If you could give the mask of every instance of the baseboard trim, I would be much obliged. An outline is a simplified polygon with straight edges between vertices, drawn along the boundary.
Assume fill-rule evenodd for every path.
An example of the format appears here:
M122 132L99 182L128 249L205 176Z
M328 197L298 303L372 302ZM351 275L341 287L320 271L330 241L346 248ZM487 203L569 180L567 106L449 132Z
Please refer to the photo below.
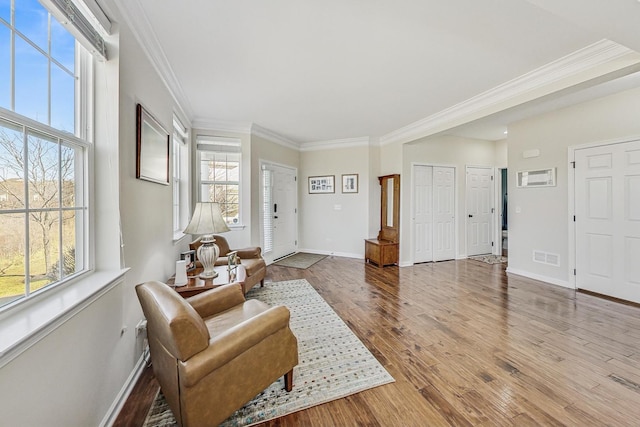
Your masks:
M507 267L506 272L508 274L512 274L536 280L550 284L570 289L576 289L567 281L562 280L541 275L522 270Z
M298 249L298 252L304 252L314 254L332 256L336 256L340 257L360 259L365 259L363 254L352 253L336 252L319 250L309 249Z
M113 425L135 385L142 374L147 364L146 356L149 350L145 349L133 369L108 411L100 424L100 427L109 427Z

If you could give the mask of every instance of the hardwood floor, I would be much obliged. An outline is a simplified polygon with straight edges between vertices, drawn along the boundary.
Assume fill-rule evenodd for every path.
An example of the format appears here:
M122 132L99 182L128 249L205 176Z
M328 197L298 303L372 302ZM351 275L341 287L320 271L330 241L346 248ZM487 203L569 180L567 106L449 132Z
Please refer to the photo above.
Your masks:
M595 425L640 426L640 308L515 276L507 276L502 264L490 265L468 260L422 264L405 268L389 267L380 269L354 259L328 257L306 270L269 266L267 282L306 278L393 376L396 382L261 424L265 426L425 426L453 425L458 426ZM115 425L141 426L157 387L151 373L140 379L141 388L133 392Z

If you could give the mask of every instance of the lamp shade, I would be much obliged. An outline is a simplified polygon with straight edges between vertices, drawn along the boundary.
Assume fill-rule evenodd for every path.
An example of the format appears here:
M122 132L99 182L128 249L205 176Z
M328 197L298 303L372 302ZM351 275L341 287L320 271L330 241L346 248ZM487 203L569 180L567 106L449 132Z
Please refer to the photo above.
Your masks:
M186 234L203 235L226 232L230 231L224 219L223 219L220 207L218 203L210 202L198 202L195 208L190 222L183 232Z

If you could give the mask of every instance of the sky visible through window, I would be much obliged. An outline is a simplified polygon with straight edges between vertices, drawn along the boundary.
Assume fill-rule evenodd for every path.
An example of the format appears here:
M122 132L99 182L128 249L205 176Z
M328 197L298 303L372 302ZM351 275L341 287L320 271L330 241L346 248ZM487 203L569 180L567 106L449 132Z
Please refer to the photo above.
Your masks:
M38 1L32 0L0 0L0 106L58 129L73 133L75 129L75 39ZM13 42L14 58L11 54L12 48L11 28L15 28L15 37ZM12 86L14 90L14 100L12 106Z

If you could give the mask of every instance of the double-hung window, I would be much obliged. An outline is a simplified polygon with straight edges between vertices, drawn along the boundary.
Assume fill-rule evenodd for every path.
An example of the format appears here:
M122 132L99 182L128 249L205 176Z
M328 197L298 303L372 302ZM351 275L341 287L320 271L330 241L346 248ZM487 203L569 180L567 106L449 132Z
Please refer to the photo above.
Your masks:
M88 251L88 176L91 118L86 112L92 110L87 101L91 97L91 55L55 17L36 0L0 0L0 306L40 293L89 268Z
M241 142L238 138L203 136L197 136L197 143L199 200L203 202L216 202L220 204L223 216L229 225L240 225L240 188Z
M188 188L188 134L187 130L177 117L174 117L173 122L172 150L173 158L173 172L172 176L173 198L173 230L174 240L177 240L183 236L182 232L187 224L189 207Z

